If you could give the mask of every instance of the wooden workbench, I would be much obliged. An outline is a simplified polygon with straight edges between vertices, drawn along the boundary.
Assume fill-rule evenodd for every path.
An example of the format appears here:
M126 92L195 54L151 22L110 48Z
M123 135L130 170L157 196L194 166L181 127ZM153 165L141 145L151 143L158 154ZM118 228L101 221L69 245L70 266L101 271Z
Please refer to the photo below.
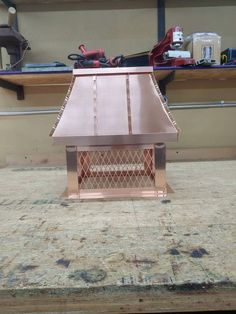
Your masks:
M169 194L168 200L133 200L76 202L65 200L61 196L66 185L66 172L64 168L57 167L7 168L0 170L0 313L56 312L95 313L121 313L191 311L236 309L236 230L235 226L236 192L236 161L218 161L216 162L196 162L167 164L168 181L175 193Z

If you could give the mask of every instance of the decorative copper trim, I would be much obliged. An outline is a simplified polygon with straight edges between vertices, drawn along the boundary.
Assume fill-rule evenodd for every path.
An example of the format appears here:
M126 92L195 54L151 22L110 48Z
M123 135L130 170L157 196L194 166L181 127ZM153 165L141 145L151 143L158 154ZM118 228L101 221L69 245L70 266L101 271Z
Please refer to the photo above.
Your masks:
M151 73L153 72L153 68L152 66L149 66L145 67L125 67L105 68L101 68L75 69L73 71L73 75L76 76L98 75L115 75L134 74L147 73Z
M72 76L71 82L67 93L64 101L62 106L61 107L57 116L56 123L55 121L54 125L51 130L49 136L53 136L53 134L60 120L65 108L69 98L74 84L75 78L76 77Z
M126 87L127 103L127 108L128 122L128 126L129 134L132 134L132 126L131 113L130 98L130 94L129 79L129 75L126 75Z

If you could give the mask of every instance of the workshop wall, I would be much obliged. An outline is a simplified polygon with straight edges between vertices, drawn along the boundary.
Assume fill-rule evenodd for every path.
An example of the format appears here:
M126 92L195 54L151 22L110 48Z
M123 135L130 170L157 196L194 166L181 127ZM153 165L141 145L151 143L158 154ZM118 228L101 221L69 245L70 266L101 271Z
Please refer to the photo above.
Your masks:
M234 33L236 26L235 14L236 14L235 0L224 0L224 7L221 0L208 0L204 1L194 0L190 1L182 0L170 1L172 0L166 0L166 30L175 25L180 25L183 27L185 36L194 32L215 32L221 36L222 51L229 47L236 47L236 37ZM168 146L174 148L219 147L228 147L236 145L236 118L235 109L230 109L188 110L174 111L173 113L176 120L182 131L178 145L174 144ZM199 81L193 81L173 82L168 85L168 99L170 103L190 102L225 101L236 101L236 80L226 81L212 81L207 79Z
M32 45L33 51L27 55L27 61L36 62L39 60L46 61L58 60L69 64L73 64L67 59L67 55L73 52L78 52L78 45L84 43L88 49L103 47L107 55L127 54L134 53L141 50L149 50L153 45L156 39L157 24L156 17L156 0L139 1L127 0L125 1L88 1L80 3L51 5L46 7L42 5L34 6L22 6L20 10L23 10L22 17L19 22L19 26L22 33L27 35L26 37ZM28 25L31 25L33 30L29 31Z
M104 48L107 56L113 56L120 53L128 54L150 50L157 40L157 29L156 0L136 1L128 0L126 1L100 1L83 3L48 5L18 5L18 18L20 31L30 43L32 50L27 53L25 62L40 62L61 61L71 65L66 56L72 52L76 52L79 43L85 43L89 49L100 47ZM52 163L64 161L64 147L58 146L52 146L52 141L48 135L57 115L50 115L11 117L0 117L0 130L1 134L0 149L0 167L7 164L40 163ZM225 6L218 6L220 1L192 1L187 8L186 6L190 1L178 0L174 1L166 0L166 24L167 28L177 24L183 26L186 35L195 31L214 31L222 36L222 49L229 47L236 47L236 40L235 33L236 23L234 17L236 9L233 0L225 0ZM182 131L179 143L168 146L177 149L186 148L231 147L235 146L236 130L235 109L212 109L210 110L202 110L174 111L173 114ZM229 87L224 82L187 82L170 83L167 93L170 102L182 102L236 100L236 82L231 82ZM63 102L67 88L64 86L58 87L41 87L25 88L25 101L17 101L14 93L0 88L0 111L36 109L55 107L59 107ZM5 8L0 6L0 23L6 22L7 17Z

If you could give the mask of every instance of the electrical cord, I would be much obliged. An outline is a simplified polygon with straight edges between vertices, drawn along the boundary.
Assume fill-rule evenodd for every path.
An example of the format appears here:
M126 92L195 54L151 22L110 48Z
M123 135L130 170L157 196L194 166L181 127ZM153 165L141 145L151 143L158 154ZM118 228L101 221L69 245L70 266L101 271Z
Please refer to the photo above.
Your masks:
M68 55L68 59L73 61L77 61L75 63L75 68L80 68L89 67L91 66L93 61L99 61L100 67L104 67L119 66L122 62L124 60L124 56L123 55L119 55L113 58L114 59L109 59L105 57L100 58L96 60L94 60L92 57L91 59L86 57L82 54L79 54L73 53Z
M18 64L23 61L24 58L27 50L29 48L29 44L27 41L27 45L26 48L25 48L23 53L21 59L20 58L17 62L10 66L10 69L12 69Z

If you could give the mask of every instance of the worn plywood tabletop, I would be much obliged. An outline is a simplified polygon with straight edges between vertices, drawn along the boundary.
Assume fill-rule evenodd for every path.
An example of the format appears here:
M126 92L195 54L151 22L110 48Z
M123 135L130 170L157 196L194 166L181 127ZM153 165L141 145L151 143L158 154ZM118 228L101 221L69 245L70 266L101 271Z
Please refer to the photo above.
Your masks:
M66 169L58 167L5 168L0 170L0 313L72 312L85 313L128 313L236 309L236 230L235 226L236 192L236 161L173 163L167 165L168 182L175 193L171 193L166 200L146 200L87 201L82 202L67 200L61 196L66 185Z

